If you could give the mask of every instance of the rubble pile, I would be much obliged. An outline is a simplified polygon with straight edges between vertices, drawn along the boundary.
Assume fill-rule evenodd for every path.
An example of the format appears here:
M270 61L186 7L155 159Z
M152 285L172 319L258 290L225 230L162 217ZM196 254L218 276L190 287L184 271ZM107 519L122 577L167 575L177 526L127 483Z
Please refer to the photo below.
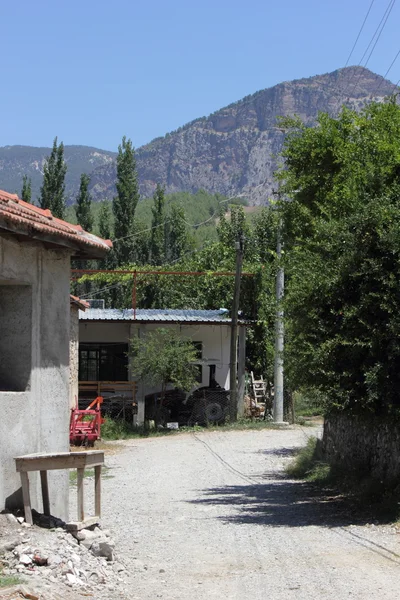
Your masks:
M115 545L108 531L102 530L99 526L70 533L60 526L62 522L44 521L55 518L42 515L42 527L30 526L12 514L0 514L0 558L1 576L17 576L24 585L28 586L32 596L43 600L61 598L69 599L79 598L83 596L97 598L124 598L126 593L124 575L126 571L125 567L121 562L116 560L114 549ZM44 529L43 525L49 527L57 525L54 529ZM0 598L4 597L0 587Z

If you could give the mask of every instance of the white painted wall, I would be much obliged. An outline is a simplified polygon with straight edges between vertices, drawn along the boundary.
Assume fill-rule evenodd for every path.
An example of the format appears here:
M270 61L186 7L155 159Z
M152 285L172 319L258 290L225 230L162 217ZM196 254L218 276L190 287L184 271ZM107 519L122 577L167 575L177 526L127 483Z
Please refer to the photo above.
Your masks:
M203 345L203 360L207 360L209 364L216 364L216 381L222 388L229 389L229 364L230 342L230 329L229 324L210 324L180 325L169 323L155 324L151 323L127 321L114 323L85 321L81 320L79 327L79 343L117 343L127 343L135 335L142 336L149 332L161 327L172 328L180 331L183 337L187 337L193 341L201 341ZM143 402L146 395L157 392L159 388L154 388L140 383L137 394L138 408L138 423L142 422L144 415L144 409ZM197 387L209 385L209 368L203 364L202 374L203 380ZM135 380L135 373L130 373L128 378Z
M15 369L16 374L20 373L30 356L30 376L19 391L15 391L5 375L0 377L0 510L6 507L21 506L20 478L15 469L14 457L35 452L60 452L69 450L69 358L70 311L69 288L70 266L70 253L65 250L47 250L38 243L18 243L12 236L0 237L0 339L0 361L7 361L10 369ZM51 513L63 519L68 519L68 471L51 471L49 475ZM30 286L29 300L24 295L24 303L17 312L12 310L7 286ZM42 512L39 478L33 473L30 477L32 506ZM14 345L22 338L30 347L27 357L14 351ZM12 287L14 292L18 303L18 287ZM29 323L30 336L25 329ZM15 380L25 379L17 376Z

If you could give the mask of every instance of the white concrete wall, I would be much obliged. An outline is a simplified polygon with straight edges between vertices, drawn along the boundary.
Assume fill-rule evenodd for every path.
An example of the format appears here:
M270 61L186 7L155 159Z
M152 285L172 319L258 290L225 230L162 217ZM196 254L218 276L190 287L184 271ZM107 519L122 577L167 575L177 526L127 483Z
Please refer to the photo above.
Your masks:
M77 407L77 403L79 392L78 382L79 380L79 307L71 303L70 306L70 328L69 351L69 405L71 409Z
M2 291L5 309L0 312L0 331L7 318L7 294L3 284L31 286L32 292L27 312L31 311L31 367L29 380L24 390L15 391L7 390L7 380L0 388L0 509L21 505L20 479L15 470L14 457L28 453L69 451L69 355L70 309L69 290L70 256L68 251L47 250L38 243L19 243L10 236L0 238L0 306ZM54 471L49 473L51 513L66 520L68 516L68 472ZM10 368L19 368L17 355L13 351L13 340L17 341L24 333L18 319L4 328L9 342L0 346L0 359L13 357ZM30 475L32 506L41 512L42 506L38 476Z
M216 364L216 380L224 389L229 389L229 362L230 340L230 329L228 325L211 324L207 325L202 324L196 325L154 324L139 322L115 322L117 323L80 321L79 328L79 343L116 343L127 343L134 334L146 335L146 332L162 327L177 329L181 332L182 336L203 343L203 360L207 360L211 364ZM208 385L209 379L209 368L204 364L203 369L203 380L200 385ZM153 392L146 387L145 394ZM134 380L134 374L131 375Z

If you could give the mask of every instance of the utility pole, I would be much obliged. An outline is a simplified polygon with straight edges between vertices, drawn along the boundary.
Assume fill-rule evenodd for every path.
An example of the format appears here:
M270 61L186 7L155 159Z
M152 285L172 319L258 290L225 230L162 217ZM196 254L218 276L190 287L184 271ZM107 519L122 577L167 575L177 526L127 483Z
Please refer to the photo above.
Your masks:
M276 282L276 300L277 304L275 330L275 354L274 377L274 393L273 416L273 420L278 423L283 422L283 395L284 389L283 366L284 361L283 357L284 345L284 313L282 304L284 293L284 270L282 264L282 242L281 238L282 222L280 222L278 227L277 240L277 250L278 268Z
M243 238L241 234L235 244L236 250L236 267L234 293L231 320L231 333L230 356L230 418L231 422L237 420L237 362L238 340L238 317L240 294L241 278L243 259Z

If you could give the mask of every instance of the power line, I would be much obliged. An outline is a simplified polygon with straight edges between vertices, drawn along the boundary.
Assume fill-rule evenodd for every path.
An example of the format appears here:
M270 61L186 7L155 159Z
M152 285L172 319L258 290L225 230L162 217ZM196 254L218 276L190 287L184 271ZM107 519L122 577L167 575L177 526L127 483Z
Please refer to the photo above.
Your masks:
M366 14L362 24L355 41L345 64L345 69L348 65L351 57L352 56L364 27L369 15L375 0L372 0L368 10Z
M390 1L371 39L358 64L358 66L362 66L366 68L385 27L389 17L395 4L396 0L390 0ZM360 80L362 73L360 72L356 81L353 85L352 91L354 92ZM369 50L372 44L372 47L363 66L362 63ZM348 85L352 84L351 83L351 79Z
M392 61L390 65L380 82L377 88L374 92L373 95L376 96L383 82L386 78L396 61L400 54L400 48Z

